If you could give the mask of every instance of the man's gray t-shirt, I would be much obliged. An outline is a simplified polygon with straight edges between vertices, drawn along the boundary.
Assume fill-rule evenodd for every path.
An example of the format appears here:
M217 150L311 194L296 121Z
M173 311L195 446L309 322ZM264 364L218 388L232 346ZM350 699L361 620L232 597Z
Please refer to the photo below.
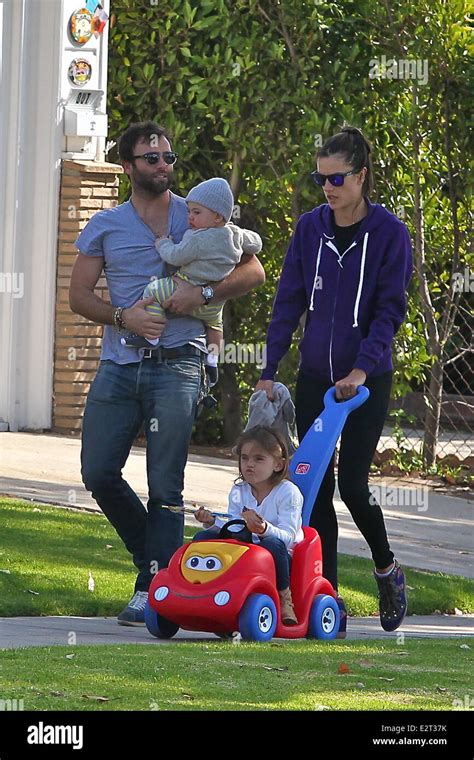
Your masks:
M155 249L155 235L141 218L130 200L113 208L100 211L93 216L74 243L83 255L104 258L104 271L112 305L128 308L142 298L145 286L154 278L168 276L177 270L163 261ZM160 340L160 345L165 348L172 348L190 343L206 351L205 332L203 322L193 317L168 314L168 320ZM120 340L123 336L113 325L104 325L101 359L123 364L140 361L144 350L121 345ZM180 242L184 234L189 227L187 206L184 199L170 192L170 203L168 215L168 233L176 243Z

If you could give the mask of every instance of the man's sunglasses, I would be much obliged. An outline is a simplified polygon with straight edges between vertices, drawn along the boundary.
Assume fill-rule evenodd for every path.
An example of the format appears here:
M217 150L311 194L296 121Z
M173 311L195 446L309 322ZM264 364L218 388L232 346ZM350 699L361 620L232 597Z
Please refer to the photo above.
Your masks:
M317 186L323 187L328 179L334 187L339 187L343 185L345 177L359 173L360 170L351 170L345 173L336 173L328 175L324 175L317 171L313 171L311 174L312 179Z
M134 159L142 158L150 165L154 165L158 163L162 155L165 164L171 165L175 163L178 157L177 153L170 151L166 151L162 153L158 152L148 152L144 154L138 155L133 156Z

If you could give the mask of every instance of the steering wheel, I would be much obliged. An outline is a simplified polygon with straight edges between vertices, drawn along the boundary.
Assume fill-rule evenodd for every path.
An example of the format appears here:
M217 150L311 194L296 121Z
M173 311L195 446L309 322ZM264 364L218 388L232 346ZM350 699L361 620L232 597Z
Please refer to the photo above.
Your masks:
M241 541L247 543L252 543L252 535L243 519L237 518L229 521L220 529L219 536L220 539L229 539L229 538ZM241 525L240 529L235 530L229 529L233 526L236 526Z

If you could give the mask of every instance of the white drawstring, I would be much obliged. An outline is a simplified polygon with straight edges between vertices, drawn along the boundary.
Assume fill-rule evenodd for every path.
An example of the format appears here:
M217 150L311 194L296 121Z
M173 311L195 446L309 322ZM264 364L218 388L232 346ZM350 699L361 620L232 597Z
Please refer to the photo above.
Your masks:
M319 247L317 259L315 276L312 289L311 300L309 308L312 312L314 309L314 292L316 288L319 269L321 255L322 243L322 238L321 236Z
M357 295L354 307L354 320L353 327L358 327L358 313L360 300L364 277L365 263L367 246L368 238L368 232L366 232L364 238L362 254L361 261L359 282Z

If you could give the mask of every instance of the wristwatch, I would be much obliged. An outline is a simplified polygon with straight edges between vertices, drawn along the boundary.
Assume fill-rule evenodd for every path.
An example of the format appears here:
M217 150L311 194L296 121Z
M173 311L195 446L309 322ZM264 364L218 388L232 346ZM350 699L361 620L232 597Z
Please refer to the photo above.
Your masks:
M211 301L214 296L214 290L210 285L206 285L202 287L201 292L202 296L204 299L205 305L206 305Z

